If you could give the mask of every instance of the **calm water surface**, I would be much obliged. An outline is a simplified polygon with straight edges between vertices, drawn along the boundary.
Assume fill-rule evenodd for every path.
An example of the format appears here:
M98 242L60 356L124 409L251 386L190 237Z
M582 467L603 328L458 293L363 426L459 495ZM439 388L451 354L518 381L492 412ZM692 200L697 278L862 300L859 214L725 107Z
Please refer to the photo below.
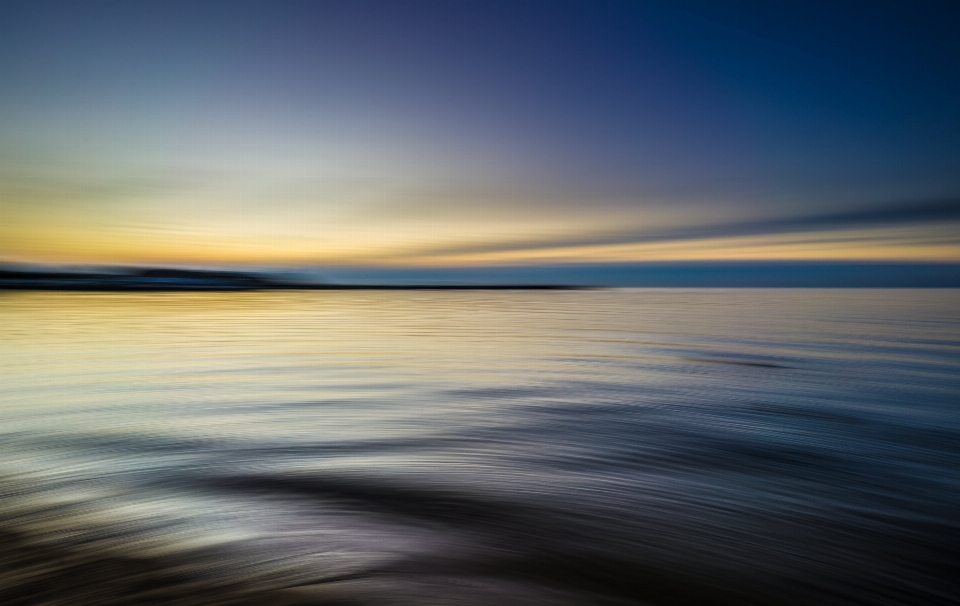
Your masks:
M5 604L223 603L431 604L957 604L960 593L960 290L696 290L651 289L530 292L319 292L122 294L0 293L0 551L0 600Z

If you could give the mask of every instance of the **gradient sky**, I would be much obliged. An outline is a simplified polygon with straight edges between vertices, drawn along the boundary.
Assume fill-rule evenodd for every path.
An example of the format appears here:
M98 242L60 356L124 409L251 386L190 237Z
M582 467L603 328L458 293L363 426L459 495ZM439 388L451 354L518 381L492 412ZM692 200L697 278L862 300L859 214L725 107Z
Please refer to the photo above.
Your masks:
M960 261L960 4L907 2L373 2L0 2L0 262L312 266L439 266L725 260L815 260Z

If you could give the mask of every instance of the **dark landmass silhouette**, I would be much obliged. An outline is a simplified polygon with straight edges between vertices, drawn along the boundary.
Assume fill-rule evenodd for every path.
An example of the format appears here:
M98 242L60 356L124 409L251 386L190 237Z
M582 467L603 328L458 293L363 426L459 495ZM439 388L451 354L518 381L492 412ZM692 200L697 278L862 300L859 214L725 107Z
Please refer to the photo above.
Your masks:
M0 269L0 290L104 291L210 291L299 290L461 290L465 289L500 290L532 289L547 290L578 288L574 286L551 284L498 284L339 284L310 279L292 278L280 275L262 274L239 271L196 270L161 268L113 268L97 271L50 271L39 269L8 269Z

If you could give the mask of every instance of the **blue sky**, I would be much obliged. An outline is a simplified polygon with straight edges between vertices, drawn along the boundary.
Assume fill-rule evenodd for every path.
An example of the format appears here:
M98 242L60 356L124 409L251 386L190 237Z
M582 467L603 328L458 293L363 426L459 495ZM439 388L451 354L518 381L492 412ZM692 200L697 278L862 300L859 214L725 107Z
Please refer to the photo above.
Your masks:
M0 260L19 262L338 267L451 267L702 261L960 261L960 11L954 3L816 2L280 2L4 2L0 15Z

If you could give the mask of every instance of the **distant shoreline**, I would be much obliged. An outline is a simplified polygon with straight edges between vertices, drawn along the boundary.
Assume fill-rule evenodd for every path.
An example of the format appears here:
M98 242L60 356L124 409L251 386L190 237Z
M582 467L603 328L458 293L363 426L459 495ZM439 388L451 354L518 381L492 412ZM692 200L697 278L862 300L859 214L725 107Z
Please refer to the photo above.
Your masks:
M299 285L280 285L257 287L206 286L128 286L106 285L67 285L51 286L23 285L11 286L0 284L0 291L61 291L84 292L247 292L281 290L327 290L336 291L347 290L402 291L414 290L421 291L480 290L500 291L505 290L580 290L595 289L600 287L556 285L525 284L511 285L496 284L492 285L385 285L377 284L365 285L361 284Z
M514 284L495 283L488 284L343 284L292 280L275 276L266 276L242 272L165 269L116 271L112 273L100 272L72 272L0 270L0 290L119 292L222 292L276 290L561 290L582 288L574 285L528 283Z

